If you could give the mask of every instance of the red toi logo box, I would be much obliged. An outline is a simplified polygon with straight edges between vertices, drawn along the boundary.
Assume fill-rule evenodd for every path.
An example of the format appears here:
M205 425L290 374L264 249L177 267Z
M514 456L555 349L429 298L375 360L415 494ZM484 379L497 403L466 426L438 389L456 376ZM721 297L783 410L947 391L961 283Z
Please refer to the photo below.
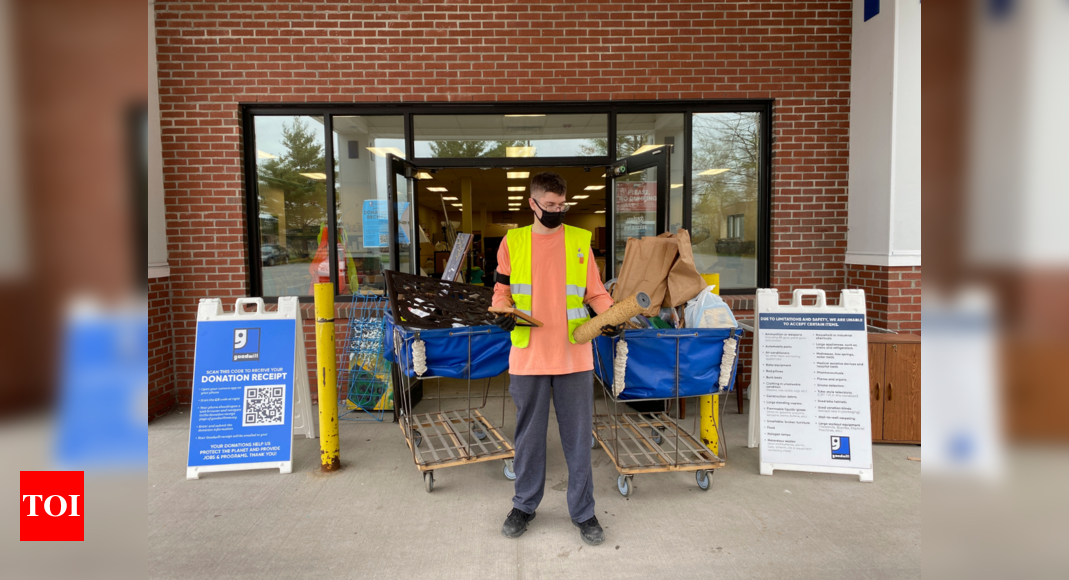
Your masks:
M20 471L20 541L84 541L84 471Z

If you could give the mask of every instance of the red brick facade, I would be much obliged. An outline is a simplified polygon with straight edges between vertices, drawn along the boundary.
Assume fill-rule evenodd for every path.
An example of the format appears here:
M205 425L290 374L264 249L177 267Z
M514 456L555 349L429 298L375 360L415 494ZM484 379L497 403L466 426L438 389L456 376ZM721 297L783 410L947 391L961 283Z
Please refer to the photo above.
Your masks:
M148 411L150 420L164 413L176 404L176 390L174 386L174 350L175 346L172 333L172 324L174 313L172 307L170 286L168 278L155 278L149 280L148 289L149 355L148 364L149 389L148 396Z
M442 0L394 3L231 3L157 2L157 47L174 332L174 369L179 401L188 401L197 299L238 297L247 293L245 216L239 103L267 102L532 101L662 99L773 99L772 284L786 292L799 285L835 291L845 286L845 266L851 19L851 2L616 3L580 4L565 2L514 3ZM888 311L883 320L898 320Z
M869 324L896 332L920 333L921 325L921 267L895 267L847 265L844 286L848 288L860 288L865 291Z

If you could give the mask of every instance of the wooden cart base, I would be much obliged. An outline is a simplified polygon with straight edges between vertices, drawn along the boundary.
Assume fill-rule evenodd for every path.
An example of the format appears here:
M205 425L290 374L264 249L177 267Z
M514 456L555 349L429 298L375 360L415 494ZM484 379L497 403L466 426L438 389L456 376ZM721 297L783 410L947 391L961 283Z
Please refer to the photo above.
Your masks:
M593 415L593 447L600 445L610 457L620 475L618 479L618 491L627 498L633 490L631 480L636 473L695 472L698 485L702 490L708 490L711 484L709 477L714 470L724 466L725 462L689 433L679 427L674 420L665 413L625 413L616 415Z
M417 468L423 473L426 490L430 492L433 488L433 470L496 460L504 460L503 473L507 479L514 480L513 461L515 454L513 445L476 409L469 410L447 411L415 415L401 418L399 424L411 451Z

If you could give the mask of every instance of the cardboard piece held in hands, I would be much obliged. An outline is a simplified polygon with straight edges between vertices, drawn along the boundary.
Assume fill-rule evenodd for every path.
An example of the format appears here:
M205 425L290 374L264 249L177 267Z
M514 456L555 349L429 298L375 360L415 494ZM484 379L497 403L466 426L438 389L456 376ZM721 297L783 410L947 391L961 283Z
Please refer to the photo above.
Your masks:
M519 319L528 323L528 324L518 324L521 326L543 327L543 323L513 307L490 307L487 311L497 314L511 314L515 316Z

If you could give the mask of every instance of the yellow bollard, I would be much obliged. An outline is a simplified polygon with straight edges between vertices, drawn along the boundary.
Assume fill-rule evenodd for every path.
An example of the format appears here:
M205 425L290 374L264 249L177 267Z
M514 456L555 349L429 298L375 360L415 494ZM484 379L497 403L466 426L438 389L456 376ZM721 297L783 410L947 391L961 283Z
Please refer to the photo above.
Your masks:
M321 458L321 470L327 472L341 469L339 445L338 407L334 326L334 288L332 283L316 283L314 290L316 325L316 350Z
M719 399L719 395L710 395L700 397L699 402L701 422L701 438L702 442L709 450L718 455L718 436L716 425L718 419Z
M702 441L713 453L718 455L718 435L716 427L718 422L719 398L718 394L699 397L699 407L701 422L700 432ZM719 295L719 274L701 274L708 284L714 287L712 292Z

